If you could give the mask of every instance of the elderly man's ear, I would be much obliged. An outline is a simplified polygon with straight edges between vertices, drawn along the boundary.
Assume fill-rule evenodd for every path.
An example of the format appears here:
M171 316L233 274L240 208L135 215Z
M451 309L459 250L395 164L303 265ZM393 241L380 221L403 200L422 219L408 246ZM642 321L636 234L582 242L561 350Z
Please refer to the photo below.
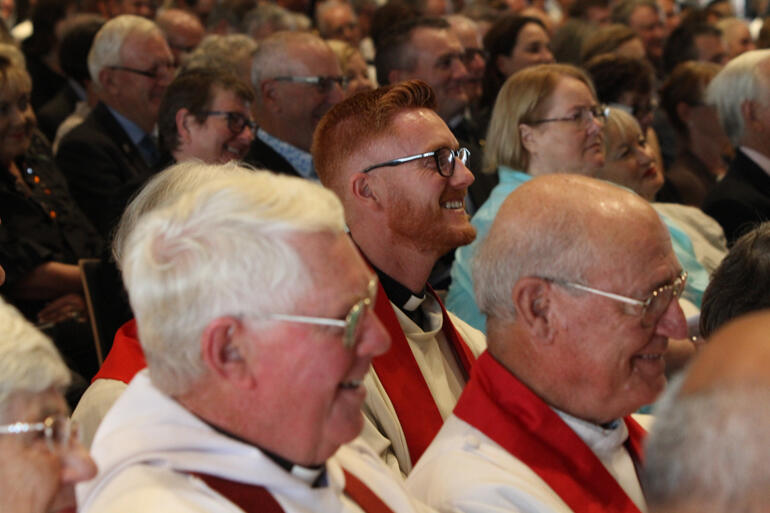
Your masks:
M512 293L512 299L516 312L516 322L522 328L527 330L540 341L551 342L554 334L553 313L551 297L551 284L542 278L532 277L526 277L520 279L514 286Z
M202 359L209 371L220 378L231 382L233 386L243 389L252 389L256 384L256 379L244 357L244 348L240 345L245 342L245 331L242 321L233 317L222 317L214 320L205 328L201 338L201 353Z

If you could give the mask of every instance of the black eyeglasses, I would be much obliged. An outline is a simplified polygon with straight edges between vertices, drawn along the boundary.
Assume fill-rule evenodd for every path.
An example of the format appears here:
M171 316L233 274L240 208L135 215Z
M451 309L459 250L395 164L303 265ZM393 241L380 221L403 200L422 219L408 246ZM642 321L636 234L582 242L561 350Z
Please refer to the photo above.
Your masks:
M634 308L632 314L641 316L643 327L653 326L666 310L673 299L681 296L686 284L687 272L682 271L672 282L659 287L651 292L644 300L640 300L621 295L600 290L570 281L551 278L543 278L558 285L590 293L621 302Z
M487 52L482 49L476 48L465 48L462 58L463 62L466 66L474 61L474 59L478 56L486 62L488 56Z
M206 116L219 116L227 118L228 129L234 134L239 134L248 126L252 132L256 132L257 127L255 122L243 115L242 113L234 111L204 111L200 114Z
M281 76L277 77L274 77L273 80L286 82L307 84L314 85L320 93L325 94L331 91L335 84L339 85L342 89L346 88L349 81L348 77L340 76Z
M525 122L524 124L533 125L554 122L568 122L575 123L581 126L587 126L590 122L595 120L600 123L603 123L609 114L609 108L605 105L596 105L588 107L582 107L577 109L574 114L568 116L555 118L549 118Z
M434 151L400 158L370 166L363 170L362 173L367 173L375 169L383 167L393 167L413 161L425 158L433 157L434 159L437 171L440 175L448 178L453 175L455 166L455 160L458 158L463 165L466 165L471 152L466 148L461 148L454 150L446 147L442 147Z
M172 63L165 63L163 64L159 64L148 70L142 70L130 67L117 65L111 66L106 66L110 69L124 71L144 76L156 80L160 78L172 75L176 69L176 66Z

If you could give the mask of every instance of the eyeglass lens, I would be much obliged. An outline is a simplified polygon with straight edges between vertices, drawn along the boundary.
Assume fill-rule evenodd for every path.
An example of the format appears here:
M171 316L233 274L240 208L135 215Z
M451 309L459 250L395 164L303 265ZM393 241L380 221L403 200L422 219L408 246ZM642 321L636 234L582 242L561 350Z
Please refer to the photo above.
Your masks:
M655 323L663 314L669 306L672 300L676 297L680 297L685 285L685 281L681 277L677 277L672 284L664 286L653 292L651 299L644 312L643 319L643 324L649 326Z

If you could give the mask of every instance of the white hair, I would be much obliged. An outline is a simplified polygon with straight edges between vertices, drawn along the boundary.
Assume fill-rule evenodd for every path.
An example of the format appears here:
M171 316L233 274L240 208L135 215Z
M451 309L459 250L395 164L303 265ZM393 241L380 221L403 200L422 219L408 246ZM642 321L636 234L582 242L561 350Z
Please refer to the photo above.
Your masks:
M198 189L181 194L177 200L142 217L127 236L121 260L124 280L137 321L140 340L146 355L151 378L156 385L170 395L177 395L186 391L205 371L200 352L200 339L205 328L212 320L224 316L249 316L262 317L271 312L292 313L307 289L312 288L311 278L297 240L297 235L316 233L344 233L344 217L341 203L332 192L306 180L259 171L246 175L230 176L213 179Z
M50 388L63 389L70 383L70 373L51 340L25 319L17 310L0 299L0 422L12 422L20 419L6 419L10 399L18 392L40 393Z
M706 102L716 107L721 124L733 144L739 145L744 135L745 126L741 109L743 102L747 101L770 102L770 82L762 78L762 72L759 68L760 63L770 58L770 49L748 51L731 60L712 80L706 88Z
M767 512L770 508L770 465L770 408L770 387L756 384L722 385L696 393L681 396L680 391L682 379L680 375L669 387L655 410L656 419L646 443L643 479L646 498L651 511L666 511L680 508L684 511L707 511L752 513Z
M97 32L88 55L88 69L93 82L100 88L99 75L102 69L109 66L116 66L122 64L121 50L128 36L136 34L148 37L157 34L163 37L163 33L153 21L134 15L120 15L106 22L101 29Z
M585 273L600 261L601 252L592 241L590 217L595 213L574 208L575 198L559 197L552 194L549 202L536 206L529 203L524 209L532 212L520 212L511 220L510 209L502 216L498 213L487 237L478 246L472 261L472 274L478 309L488 317L512 322L516 319L512 293L513 287L521 278L532 276L581 282L585 281Z

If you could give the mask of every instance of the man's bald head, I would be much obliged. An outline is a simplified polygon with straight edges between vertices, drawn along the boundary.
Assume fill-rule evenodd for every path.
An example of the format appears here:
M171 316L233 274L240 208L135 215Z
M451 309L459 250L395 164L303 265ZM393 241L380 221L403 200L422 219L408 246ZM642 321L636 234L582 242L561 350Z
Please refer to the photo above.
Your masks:
M490 318L513 320L515 315L510 293L518 279L527 276L544 276L582 282L603 271L599 262L624 257L625 243L631 239L645 236L668 237L657 215L647 202L637 195L610 183L577 175L559 174L534 178L511 193L500 208L487 238L474 259L473 272L476 293L480 309Z
M767 372L770 362L770 311L766 310L737 319L727 324L716 333L695 360L681 381L667 392L656 411L656 420L647 443L644 479L648 505L652 513L682 513L696 511L711 513L741 512L758 513L770 510L770 467L767 463L770 457L770 377Z

